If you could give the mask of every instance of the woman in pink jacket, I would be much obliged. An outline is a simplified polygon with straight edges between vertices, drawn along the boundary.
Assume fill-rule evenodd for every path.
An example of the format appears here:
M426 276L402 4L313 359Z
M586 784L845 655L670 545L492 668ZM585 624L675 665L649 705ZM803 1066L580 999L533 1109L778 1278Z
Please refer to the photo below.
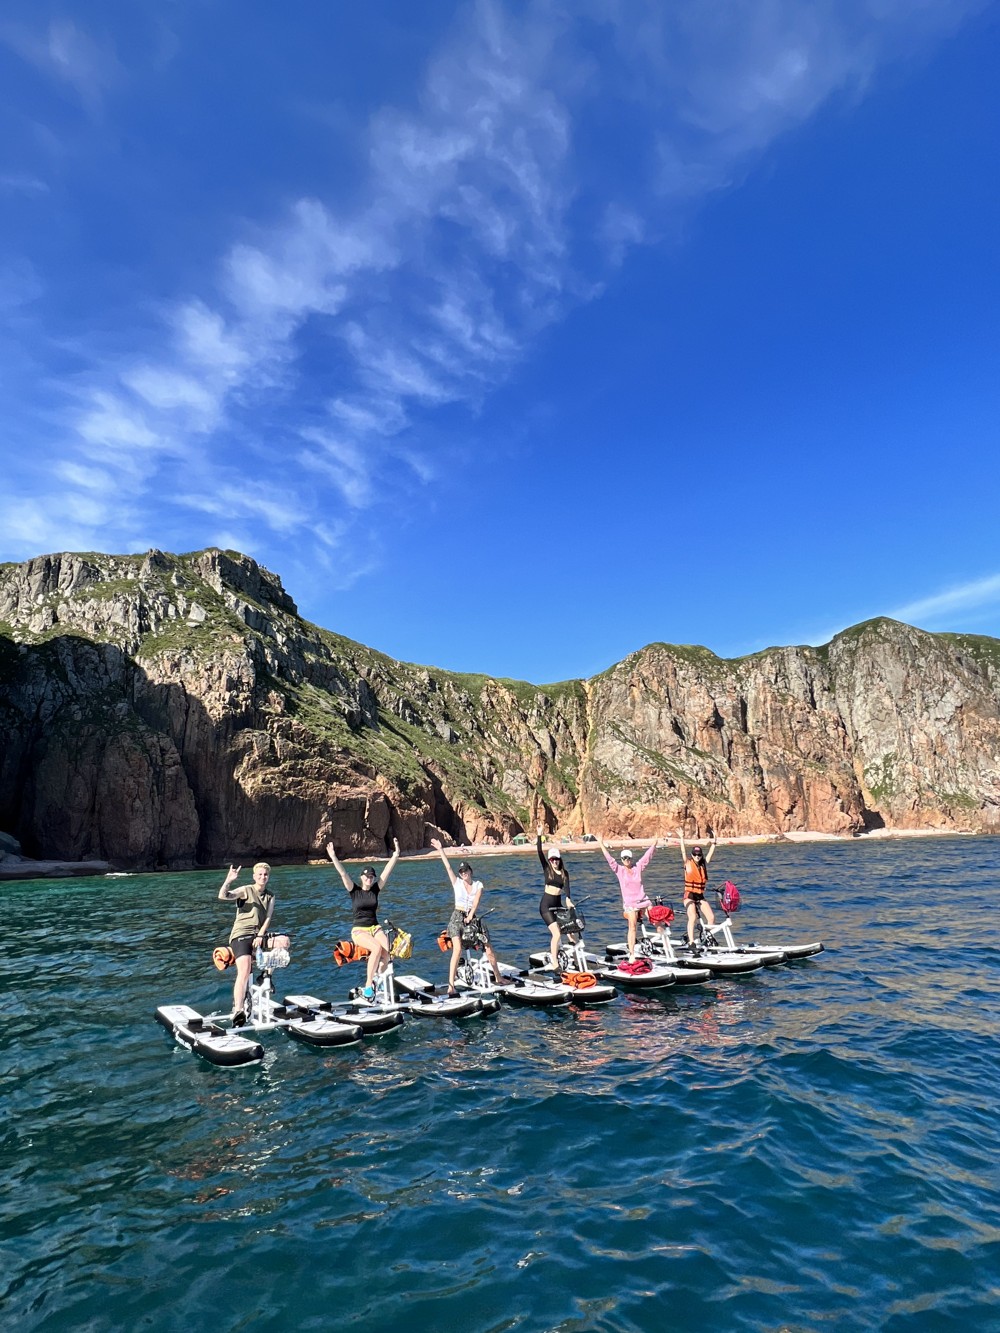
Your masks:
M622 849L620 864L611 855L599 834L597 840L609 866L618 878L623 902L623 914L628 923L628 961L634 960L638 920L652 904L646 895L642 881L642 874L651 859L657 844L655 837L644 854L635 863L631 849Z

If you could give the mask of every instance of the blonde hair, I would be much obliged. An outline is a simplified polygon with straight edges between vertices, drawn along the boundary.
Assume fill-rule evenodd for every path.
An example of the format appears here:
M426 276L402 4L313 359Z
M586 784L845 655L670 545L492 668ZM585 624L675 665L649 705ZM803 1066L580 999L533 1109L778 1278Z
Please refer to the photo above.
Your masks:
M267 869L270 873L271 867L268 863L262 861L257 863L253 867L253 871L255 872L259 869Z

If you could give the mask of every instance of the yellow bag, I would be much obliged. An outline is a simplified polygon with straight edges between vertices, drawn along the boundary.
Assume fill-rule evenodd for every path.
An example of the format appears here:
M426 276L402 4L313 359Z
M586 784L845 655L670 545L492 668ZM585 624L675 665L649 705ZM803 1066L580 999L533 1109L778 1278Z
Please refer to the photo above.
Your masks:
M396 959L405 960L410 958L413 952L412 935L406 931L398 930L391 944L391 956Z

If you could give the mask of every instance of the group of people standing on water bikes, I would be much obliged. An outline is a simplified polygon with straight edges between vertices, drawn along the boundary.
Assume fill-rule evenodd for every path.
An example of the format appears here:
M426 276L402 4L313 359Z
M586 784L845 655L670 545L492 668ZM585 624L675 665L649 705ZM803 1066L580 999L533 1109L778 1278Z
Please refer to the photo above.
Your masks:
M237 966L233 994L233 1023L245 1023L248 990L254 952L267 946L275 896L269 889L270 866L263 861L254 865L251 885L235 885L241 867L230 867L217 898L237 902L237 913L228 941ZM398 840L394 839L394 850L382 872L381 882L373 866L363 867L358 885L338 858L332 841L325 848L352 902L352 942L367 954L367 974L363 994L366 999L374 998L376 979L391 957L390 943L378 919L378 899L401 854ZM448 993L454 995L464 933L475 926L498 986L506 984L490 942L489 932L478 914L484 885L473 877L472 867L463 860L455 873L439 839L430 840L441 859L454 895L454 905L445 932L451 941ZM561 938L560 909L573 907L569 873L558 845L543 849L543 827L538 826L536 846L543 871L543 889L538 911L550 934L550 965L557 970ZM655 837L637 862L631 849L623 849L617 862L599 835L596 840L619 884L628 931L628 958L634 959L638 923L653 905L644 891L642 876L659 842ZM684 867L684 899L689 943L695 944L699 915L703 913L708 924L714 924L714 915L706 897L708 868L717 844L712 832L705 852L698 843L688 852L682 830L677 830Z

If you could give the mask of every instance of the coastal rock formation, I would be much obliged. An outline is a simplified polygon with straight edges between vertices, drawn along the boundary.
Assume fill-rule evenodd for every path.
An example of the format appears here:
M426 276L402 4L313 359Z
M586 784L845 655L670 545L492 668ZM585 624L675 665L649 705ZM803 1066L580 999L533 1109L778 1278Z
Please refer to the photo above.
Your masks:
M976 636L933 635L887 620L866 622L821 647L778 648L727 662L703 648L653 644L591 680L543 686L408 665L303 621L277 577L243 555L210 550L181 556L54 555L0 568L0 827L19 838L27 854L141 867L319 855L331 838L346 853L380 855L397 836L404 849L424 846L431 835L455 842L505 841L540 822L555 830L641 837L685 828L726 834L816 831L848 833L876 827L996 829L1000 826L1000 642Z

